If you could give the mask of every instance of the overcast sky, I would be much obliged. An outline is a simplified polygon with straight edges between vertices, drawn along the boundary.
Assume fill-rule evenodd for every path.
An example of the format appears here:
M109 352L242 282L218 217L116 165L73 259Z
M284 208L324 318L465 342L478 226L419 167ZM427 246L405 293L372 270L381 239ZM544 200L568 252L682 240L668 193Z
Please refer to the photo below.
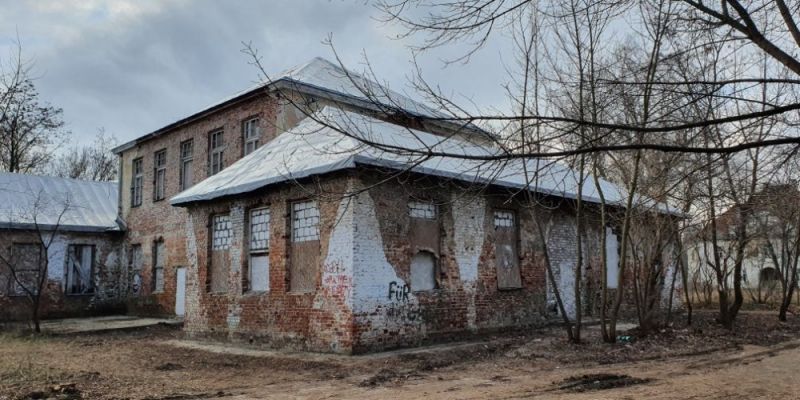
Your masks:
M0 0L0 57L6 58L18 34L23 46L24 56L35 61L35 70L42 99L62 108L67 128L73 132L73 143L88 143L101 126L124 142L154 130L252 85L258 78L258 73L241 52L243 42L252 42L260 52L268 72L277 73L319 55L332 60L332 50L322 42L331 33L336 48L346 65L357 71L363 70L363 54L367 55L379 77L396 90L411 93L407 77L413 74L407 42L390 39L400 28L375 21L376 11L367 1L345 0L239 0L235 1L189 0L154 1L140 0ZM448 54L432 52L422 60L426 80L440 85L448 93L461 102L502 108L506 103L501 85L504 79L500 48L492 43L467 65L444 66L439 60Z

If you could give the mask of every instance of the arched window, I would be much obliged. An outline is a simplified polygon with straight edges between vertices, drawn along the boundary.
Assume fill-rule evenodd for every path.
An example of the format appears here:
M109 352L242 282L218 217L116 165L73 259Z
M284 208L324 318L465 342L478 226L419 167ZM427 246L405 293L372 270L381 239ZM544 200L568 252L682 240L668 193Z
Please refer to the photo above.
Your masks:
M425 251L420 251L412 258L410 271L411 278L410 280L412 292L432 290L436 288L435 269L436 263L436 259L432 252Z

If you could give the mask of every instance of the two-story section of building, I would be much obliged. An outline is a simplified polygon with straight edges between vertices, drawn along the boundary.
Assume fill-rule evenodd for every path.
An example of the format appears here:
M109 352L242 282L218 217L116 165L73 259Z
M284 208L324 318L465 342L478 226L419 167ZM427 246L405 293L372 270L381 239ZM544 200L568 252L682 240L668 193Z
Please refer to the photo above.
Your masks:
M369 115L379 119L434 133L463 136L467 140L486 143L492 139L474 126L442 121L440 113L321 58L315 58L308 62L279 75L270 81L256 86L114 149L118 156L120 174L119 213L127 231L123 253L124 276L130 289L128 307L131 313L142 315L184 315L186 273L188 264L187 253L193 251L191 242L186 240L188 214L184 208L172 207L168 199L215 174L274 138L280 133L295 126L309 114L328 105Z

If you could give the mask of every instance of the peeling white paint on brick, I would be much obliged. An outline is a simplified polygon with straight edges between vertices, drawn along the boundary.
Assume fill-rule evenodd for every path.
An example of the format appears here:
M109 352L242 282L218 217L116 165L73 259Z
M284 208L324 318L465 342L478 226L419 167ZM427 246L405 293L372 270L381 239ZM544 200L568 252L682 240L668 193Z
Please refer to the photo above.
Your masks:
M486 200L481 196L467 197L454 193L452 203L454 227L454 248L455 258L464 290L467 295L466 316L468 328L473 331L477 330L477 313L475 300L476 294L476 282L478 278L478 267L485 237Z
M419 303L417 297L410 290L406 282L398 276L394 268L386 258L383 247L383 242L374 203L368 191L358 195L354 202L355 208L355 216L353 278L353 308L357 324L371 326L370 330L361 336L361 341L391 337L386 335L387 331L401 336L410 335L417 337L424 337L424 324L419 313Z
M466 197L462 195L454 194L452 205L454 227L455 259L458 265L461 280L465 282L473 282L477 280L478 274L478 266L485 235L484 228L486 209L486 201L482 196Z
M347 307L351 310L353 309L352 286L354 255L355 248L354 239L354 211L356 200L348 197L341 200L338 208L336 220L328 242L328 250L323 264L322 279L322 286L331 294L343 298Z

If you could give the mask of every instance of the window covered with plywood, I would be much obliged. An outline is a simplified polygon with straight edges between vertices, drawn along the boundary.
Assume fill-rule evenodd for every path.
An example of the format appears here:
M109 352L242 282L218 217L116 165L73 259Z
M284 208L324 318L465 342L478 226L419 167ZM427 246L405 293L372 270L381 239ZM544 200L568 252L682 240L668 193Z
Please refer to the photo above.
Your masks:
M210 292L225 292L227 289L227 267L229 255L229 251L233 236L231 220L229 214L220 214L212 216L211 227L211 254L208 271L208 287Z
M320 212L316 201L299 201L291 204L291 243L289 279L289 287L292 292L310 292L316 288L316 282L321 256L319 223L320 225Z
M250 211L249 220L249 287L251 291L258 292L269 291L269 256L270 226L270 210L267 208L258 208Z
M507 210L495 210L493 214L493 222L495 234L495 263L498 288L503 289L513 289L522 287L518 251L518 224L516 215L513 211Z

